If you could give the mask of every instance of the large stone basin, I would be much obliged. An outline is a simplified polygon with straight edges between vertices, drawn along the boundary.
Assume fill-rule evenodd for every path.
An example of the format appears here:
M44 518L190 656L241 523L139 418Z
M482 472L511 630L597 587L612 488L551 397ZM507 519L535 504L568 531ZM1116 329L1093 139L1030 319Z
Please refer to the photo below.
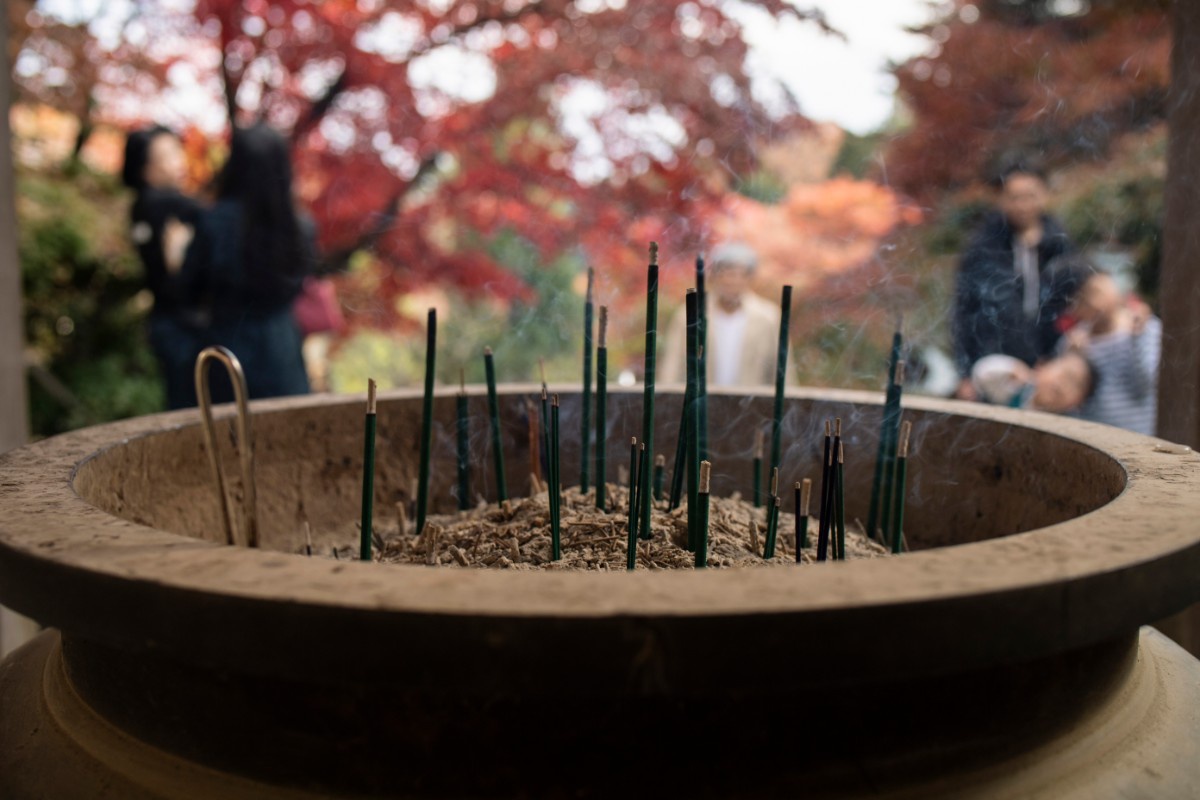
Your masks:
M1200 797L1200 663L1146 626L1200 599L1200 458L1158 440L1060 417L923 399L905 403L915 429L906 530L913 553L880 560L735 570L574 573L390 566L298 556L304 520L325 543L359 514L362 399L310 398L253 404L262 550L225 546L196 411L156 415L59 436L0 457L0 601L52 628L0 666L0 797L226 797L431 796ZM787 400L783 485L816 474L823 419L840 415L847 425L847 515L864 518L880 411L878 394L795 389ZM771 396L712 394L714 492L749 491L754 428L770 415ZM380 399L376 515L408 498L416 460L420 395L396 391ZM526 429L519 420L534 387L510 385L502 393L510 491L527 485ZM433 497L442 511L451 509L453 396L437 400ZM609 478L640 428L640 392L612 392ZM473 391L475 488L491 497L482 394ZM658 450L671 455L680 393L665 392L659 401ZM563 431L577 431L578 396L563 386ZM564 435L564 477L577 474L578 447ZM227 476L238 472L230 437L221 433Z

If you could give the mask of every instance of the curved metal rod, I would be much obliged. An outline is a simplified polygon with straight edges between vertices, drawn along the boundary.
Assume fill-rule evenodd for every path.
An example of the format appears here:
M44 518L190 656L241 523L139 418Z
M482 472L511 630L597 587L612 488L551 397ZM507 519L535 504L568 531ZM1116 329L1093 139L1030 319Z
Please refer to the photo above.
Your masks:
M251 436L251 422L247 404L248 394L244 373L239 361L233 353L224 347L212 346L204 349L197 358L194 373L197 395L203 423L205 438L226 536L226 543L232 545L235 539L224 479L211 410L212 403L209 382L208 362L215 359L226 368L231 380L237 405L237 439L243 486L242 528L245 534L246 546L258 547L253 442Z

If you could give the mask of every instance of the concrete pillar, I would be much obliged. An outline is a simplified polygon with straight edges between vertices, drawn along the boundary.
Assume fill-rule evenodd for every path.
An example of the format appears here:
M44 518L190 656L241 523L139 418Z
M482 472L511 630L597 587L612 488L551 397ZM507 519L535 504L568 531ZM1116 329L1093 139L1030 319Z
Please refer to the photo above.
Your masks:
M6 55L0 77L0 453L26 442L28 434L28 416L23 357L24 346L21 307L21 286L16 237L14 182L9 117L11 102L11 66ZM0 608L0 658L24 642L37 629L32 623L6 609ZM8 13L0 13L0 42L8 43Z
M1172 59L1172 80L1169 96L1169 133L1160 305L1165 330L1159 387L1159 436L1200 450L1200 226L1196 225L1200 209L1200 3L1178 0L1173 4L1174 36ZM1191 652L1200 656L1200 606L1194 607L1158 626Z

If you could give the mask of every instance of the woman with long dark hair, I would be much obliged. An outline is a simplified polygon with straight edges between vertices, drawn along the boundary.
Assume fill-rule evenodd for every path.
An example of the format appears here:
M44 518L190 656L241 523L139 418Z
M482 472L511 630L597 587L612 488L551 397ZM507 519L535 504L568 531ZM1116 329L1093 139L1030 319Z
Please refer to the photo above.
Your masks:
M179 268L189 231L199 220L203 207L198 201L183 192L186 162L181 142L174 132L162 125L130 133L126 141L122 181L136 193L131 209L130 234L144 267L146 283L155 300L148 322L149 337L164 379L168 407L174 409L194 406L196 402L192 369L199 347L198 336L208 322L205 313L179 280Z
M251 398L270 397L308 393L309 386L301 350L302 338L291 308L315 262L312 225L295 210L288 143L280 134L263 124L233 130L230 156L218 179L216 205L202 217L185 262L184 275L190 288L205 297L213 315L205 343L227 346L243 364ZM228 384L213 373L213 400L228 400L231 396Z

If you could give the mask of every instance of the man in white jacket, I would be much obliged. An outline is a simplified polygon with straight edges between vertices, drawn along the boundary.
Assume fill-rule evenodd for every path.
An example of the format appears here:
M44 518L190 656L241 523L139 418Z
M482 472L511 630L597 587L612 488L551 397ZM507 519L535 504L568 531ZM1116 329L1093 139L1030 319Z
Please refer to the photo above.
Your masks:
M706 279L707 343L707 378L709 387L770 385L774 384L780 320L779 306L759 297L749 289L757 264L757 257L753 249L743 243L729 242L715 248L708 259ZM658 379L665 383L682 383L686 373L686 321L684 311L680 308L668 326Z

